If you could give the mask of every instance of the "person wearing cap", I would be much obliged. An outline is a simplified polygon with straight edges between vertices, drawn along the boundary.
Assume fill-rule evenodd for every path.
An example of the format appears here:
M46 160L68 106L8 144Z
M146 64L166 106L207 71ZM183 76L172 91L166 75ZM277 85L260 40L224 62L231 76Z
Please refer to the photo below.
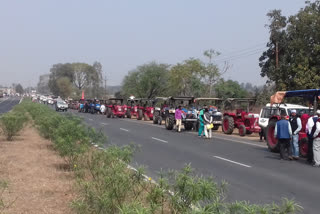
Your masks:
M295 109L291 110L291 116L289 120L292 130L291 148L292 148L293 159L298 160L299 158L299 132L300 132L302 128L301 119L298 117Z
M314 134L316 130L316 123L320 115L320 110L317 110L315 115L314 116L309 118L306 125L306 131L308 138L308 145L307 162L310 162L308 163L312 164L314 160L313 149L313 140Z
M275 130L274 134L278 141L280 148L280 160L286 159L292 160L292 150L291 146L290 141L292 135L292 131L290 123L287 119L286 121L286 113L282 113L281 116L281 120L280 120L276 123ZM287 155L288 157L288 158L286 157Z

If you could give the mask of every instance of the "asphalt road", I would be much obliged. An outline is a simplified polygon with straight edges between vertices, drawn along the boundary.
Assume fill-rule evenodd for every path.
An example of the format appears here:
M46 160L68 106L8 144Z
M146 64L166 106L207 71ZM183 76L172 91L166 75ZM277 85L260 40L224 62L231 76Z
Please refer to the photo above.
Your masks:
M0 114L6 113L6 112L10 111L13 107L19 103L21 98L19 97L10 97L8 98L1 98L0 101Z
M168 131L162 126L155 125L133 119L109 119L104 116L80 113L74 111L73 113L84 118L86 124L104 132L108 137L110 143L118 145L125 145L131 143L141 145L141 149L135 156L133 165L142 165L147 166L147 175L156 178L160 170L176 169L180 169L187 163L191 163L197 174L201 174L205 176L213 176L218 181L224 180L228 182L228 201L243 200L261 204L275 202L279 203L282 198L286 198L293 199L304 207L303 213L320 213L320 204L318 200L320 196L320 168L315 168L305 164L305 160L295 161L279 161L279 154L269 152L265 144L238 137L229 136L215 133L212 140L200 139L195 132L188 132L178 133L174 131Z

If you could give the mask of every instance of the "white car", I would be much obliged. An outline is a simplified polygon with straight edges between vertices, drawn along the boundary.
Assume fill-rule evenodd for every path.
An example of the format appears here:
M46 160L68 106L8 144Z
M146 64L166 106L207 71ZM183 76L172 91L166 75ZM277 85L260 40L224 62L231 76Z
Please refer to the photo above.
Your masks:
M65 101L61 100L58 100L56 104L56 111L61 111L59 110L63 111L67 111L68 107L68 105Z
M281 115L283 111L286 115L290 116L291 112L291 110L295 110L297 111L297 115L301 115L306 113L308 114L314 110L308 107L300 105L290 104L273 104L273 106L270 105L270 103L265 106L265 107L261 109L260 114L259 121L259 125L262 129L266 129L268 125L269 121L269 118L275 115Z

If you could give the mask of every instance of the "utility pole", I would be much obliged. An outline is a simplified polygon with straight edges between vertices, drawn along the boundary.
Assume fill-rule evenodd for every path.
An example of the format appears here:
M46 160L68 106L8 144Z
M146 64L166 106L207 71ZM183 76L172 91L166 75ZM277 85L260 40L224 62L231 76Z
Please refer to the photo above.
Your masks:
M278 46L278 42L276 42L276 48L275 46L276 50L276 69L280 68L279 67L279 53Z

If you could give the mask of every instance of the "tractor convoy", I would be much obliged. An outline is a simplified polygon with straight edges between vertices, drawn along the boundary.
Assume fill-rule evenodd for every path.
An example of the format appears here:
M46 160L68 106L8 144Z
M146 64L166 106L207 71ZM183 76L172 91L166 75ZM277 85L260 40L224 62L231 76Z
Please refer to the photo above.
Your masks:
M258 111L254 108L256 99L232 98L225 99L215 98L174 97L156 97L153 99L131 97L126 100L119 98L113 98L106 100L82 100L69 102L69 107L83 113L100 114L104 115L108 118L124 118L151 121L155 124L161 125L164 123L166 129L170 130L174 129L176 123L175 118L175 111L180 105L182 108L182 123L186 131L198 131L199 127L199 113L206 105L212 118L213 130L218 130L220 125L224 134L231 135L236 129L240 136L249 135L253 133L258 133L264 136L269 150L273 152L279 152L279 147L278 142L274 135L275 124L280 119L280 115L286 114L288 120L292 110L295 110L300 117L302 124L302 128L299 134L299 147L301 156L306 156L308 149L308 138L305 129L308 118L314 114L320 94L320 89L312 89L308 90L300 90L296 91L278 92L270 98L270 102L260 110L260 114L252 113ZM289 97L302 98L304 102L309 102L308 106L290 104L284 103L284 99Z

